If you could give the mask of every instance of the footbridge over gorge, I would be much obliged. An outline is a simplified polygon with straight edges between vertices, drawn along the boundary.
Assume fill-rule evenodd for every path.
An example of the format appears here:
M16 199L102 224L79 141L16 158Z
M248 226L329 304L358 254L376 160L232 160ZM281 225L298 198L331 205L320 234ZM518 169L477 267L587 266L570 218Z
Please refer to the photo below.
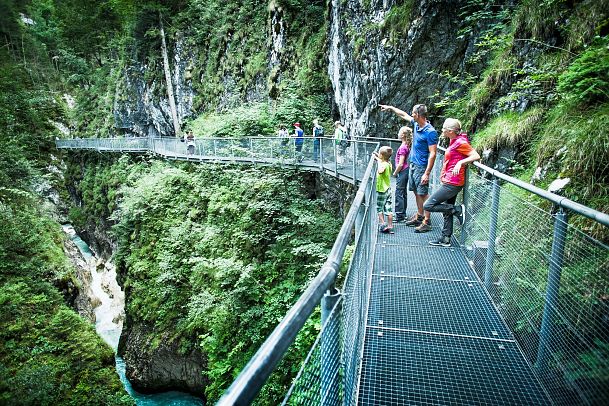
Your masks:
M427 242L438 235L438 227L426 234L415 234L411 228L398 224L394 235L378 234L378 220L375 211L375 161L369 155L382 144L393 143L396 151L398 140L355 139L343 155L332 140L306 138L300 152L291 141L285 145L277 138L256 137L237 139L197 139L194 152L188 153L185 143L173 138L136 138L56 140L57 148L106 152L148 152L168 159L287 166L326 173L359 186L327 262L219 401L219 405L250 404L314 310L321 302L322 326L320 334L282 403L288 405L458 405L607 404L609 400L609 247L569 224L569 218L592 218L591 233L609 226L607 215L508 176L478 163L470 170L462 198L467 210L467 221L452 239L452 247L432 247ZM334 286L342 263L349 264L342 286ZM441 162L436 162L431 181L436 186ZM432 217L432 224L439 225L442 217ZM415 211L414 201L408 202L409 212Z

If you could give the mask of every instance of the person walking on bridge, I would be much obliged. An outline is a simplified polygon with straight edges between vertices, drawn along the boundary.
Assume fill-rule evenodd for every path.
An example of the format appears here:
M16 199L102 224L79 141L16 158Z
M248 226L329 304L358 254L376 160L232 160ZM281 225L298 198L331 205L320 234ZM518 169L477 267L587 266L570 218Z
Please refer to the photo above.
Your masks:
M184 136L184 140L186 141L187 145L187 154L189 155L193 155L195 151L195 145L196 147L195 138L192 130L189 130Z
M427 119L427 107L423 104L418 104L413 107L411 115L393 106L387 105L380 105L382 111L389 110L413 125L414 131L412 147L410 155L409 189L415 193L417 207L417 211L412 218L407 221L404 225L415 227L415 231L420 233L431 231L430 213L424 210L424 204L429 196L429 177L434 165L437 151L438 133Z
M337 168L342 168L344 164L346 151L348 146L347 131L346 127L339 121L334 121L335 128L334 137L337 154L336 158Z
M461 123L458 119L446 118L442 128L442 134L451 140L446 151L440 177L441 186L429 198L424 205L425 210L431 212L442 212L444 219L441 237L437 240L429 241L429 245L450 247L453 230L453 216L457 217L461 225L466 221L465 205L455 206L456 196L462 190L465 183L465 173L467 164L471 163L480 159L478 152L471 147L466 133L461 132Z
M318 162L320 158L320 149L321 139L324 135L324 128L319 123L319 119L313 119L313 138L314 136L313 145L313 158L314 162Z

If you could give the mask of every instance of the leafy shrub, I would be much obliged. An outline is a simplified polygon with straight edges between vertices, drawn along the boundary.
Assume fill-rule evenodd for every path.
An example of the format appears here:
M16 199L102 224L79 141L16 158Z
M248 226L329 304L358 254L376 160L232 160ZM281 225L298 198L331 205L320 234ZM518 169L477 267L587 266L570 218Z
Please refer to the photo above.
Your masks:
M609 102L609 36L597 39L591 47L580 55L559 78L558 86L558 90L563 97L568 101L577 105L588 106Z

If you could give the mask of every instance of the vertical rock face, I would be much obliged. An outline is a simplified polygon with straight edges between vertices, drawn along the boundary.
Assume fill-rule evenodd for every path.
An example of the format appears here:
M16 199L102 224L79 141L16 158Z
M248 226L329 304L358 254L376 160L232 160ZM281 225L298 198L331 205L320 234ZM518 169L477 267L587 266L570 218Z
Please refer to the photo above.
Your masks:
M158 69L140 62L136 62L130 66L126 67L122 78L117 81L114 109L115 127L127 135L146 136L174 135L170 110L162 77L147 80L147 73ZM171 59L172 79L179 122L183 123L184 119L191 116L194 94L192 83L193 52L185 43L183 35L178 34L173 53L174 57Z
M282 8L278 6L274 1L269 5L270 19L270 27L271 41L268 65L270 74L268 79L269 87L269 93L271 97L276 97L278 93L278 87L282 80L281 69L281 61L286 41L286 26L283 17L284 13Z
M83 317L91 322L95 322L95 316L93 300L93 295L91 291L91 285L92 279L88 263L72 240L66 239L64 242L64 251L73 265L76 272L76 278L81 285L77 287L71 287L67 290L73 294L69 298L68 303Z
M118 351L124 358L126 366L126 375L136 390L144 393L159 392L169 390L181 390L201 397L204 392L207 382L203 374L206 366L206 362L201 352L197 349L182 355L178 343L172 342L168 336L166 340L160 340L155 346L152 331L146 324L141 322L131 326L127 317L127 323L122 333Z
M476 66L466 66L466 60L475 50L475 36L464 37L457 34L460 27L460 3L453 0L415 1L371 0L369 6L358 0L332 0L330 13L329 52L329 72L334 92L334 100L351 136L394 136L398 124L392 114L381 113L378 104L391 104L408 112L417 103L430 104L430 97L437 93L443 95L457 87L442 72L448 72L453 75L468 70L475 70ZM408 32L396 33L387 20L394 18L397 9L409 18L409 22L404 28Z

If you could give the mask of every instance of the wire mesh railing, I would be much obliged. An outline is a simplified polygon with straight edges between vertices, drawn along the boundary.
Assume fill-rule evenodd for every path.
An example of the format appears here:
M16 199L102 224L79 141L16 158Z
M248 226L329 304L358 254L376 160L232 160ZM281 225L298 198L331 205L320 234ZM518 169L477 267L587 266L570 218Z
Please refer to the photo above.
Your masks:
M340 363L330 372L339 379L338 385L331 395L323 390L325 380L329 378L324 373L331 365L324 361L324 344L330 344L323 341L324 329L311 349L283 403L287 405L322 405L355 404L358 396L358 379L360 374L361 358L366 328L367 300L369 293L372 266L374 251L369 248L376 244L376 197L375 188L376 176L374 174L367 179L368 184L364 201L357 209L354 249L343 285L340 310L332 314L333 322L340 325L337 343L341 345L334 350L339 351Z
M93 138L56 140L57 147L61 149L83 149L104 152L112 151L121 152L150 152L169 159L174 159L205 162L220 162L253 163L271 165L295 166L333 174L341 179L355 183L364 176L372 152L378 144L367 140L353 141L344 149L334 139L321 137L286 138L270 137L220 138L196 138L189 149L189 142L173 137L151 137L149 138Z
M461 241L470 262L519 345L523 354L552 400L556 404L604 404L609 398L609 247L567 224L566 211L514 185L496 178L490 179L482 164L481 172L470 171L466 194L467 222L456 237ZM594 217L603 218L602 213L595 213Z

